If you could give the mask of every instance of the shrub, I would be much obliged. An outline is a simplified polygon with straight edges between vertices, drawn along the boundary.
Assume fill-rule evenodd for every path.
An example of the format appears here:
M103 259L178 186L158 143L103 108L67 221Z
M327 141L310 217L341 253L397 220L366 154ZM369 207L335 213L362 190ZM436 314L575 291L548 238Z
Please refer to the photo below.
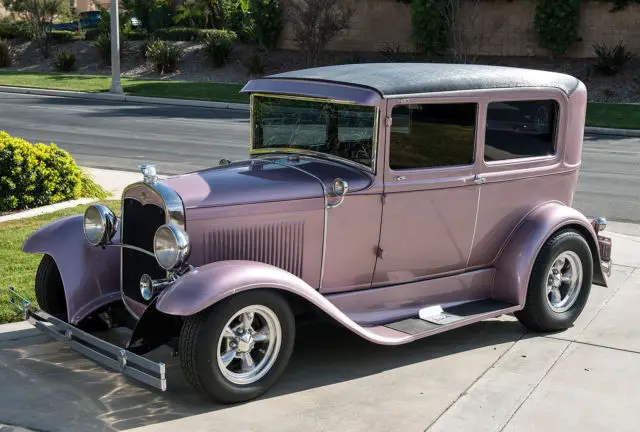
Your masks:
M173 44L171 44L161 40L156 40L148 43L146 54L147 59L151 61L154 66L154 69L159 73L171 73L177 70L178 64L183 54L181 48Z
M282 12L279 0L249 0L249 7L251 19L252 20L256 39L259 45L270 49L275 48L283 26Z
M76 57L73 53L67 50L62 50L57 53L53 63L54 67L57 71L64 72L69 72L74 70L75 68Z
M256 43L255 26L251 16L249 0L224 0L222 5L225 24L225 28L235 32L239 40L245 43Z
M379 53L383 56L386 61L391 62L400 62L402 58L402 50L400 46L396 44L391 43L387 43L384 47L379 50Z
M93 41L97 40L97 39L103 32L101 28L97 27L98 28L91 28L86 30L85 33L85 40Z
M630 62L635 56L630 50L623 45L622 40L618 44L611 48L609 48L603 44L594 44L594 49L597 59L595 65L596 69L606 75L614 75L624 68L626 64Z
M174 27L170 28L165 28L159 29L153 32L153 38L166 41L197 41L200 37L201 29L196 28L180 27Z
M12 21L9 19L5 19L0 22L0 38L5 39L12 39L16 38L31 39L31 33L29 29L28 24L22 21L16 22Z
M101 60L104 65L109 65L111 61L111 44L110 35L105 33L101 33L95 41L93 45L97 52Z
M446 0L412 0L411 7L412 33L418 49L426 55L427 57L440 54L446 48L447 42L447 26L442 11L446 6Z
M550 50L554 53L564 54L578 39L578 34L580 11L580 0L566 0L562 1L554 0L538 0L535 13L534 24L540 46Z
M123 33L124 38L127 40L144 40L148 39L149 35L148 34L145 30L125 30Z
M12 66L13 62L13 58L14 54L13 49L9 42L5 39L0 39L0 67L8 67Z
M227 30L214 30L204 34L203 39L204 49L215 67L223 66L227 61L231 52L233 51L234 45L238 35L235 32Z
M97 38L93 44L101 60L105 66L111 64L111 40L110 33L101 33ZM122 57L122 53L126 48L126 41L122 33L120 33L120 54Z
M302 52L305 54L307 65L316 65L327 44L343 30L349 27L353 11L351 7L340 0L291 0L289 18L292 22L294 38Z
M243 64L248 70L251 75L263 75L265 71L266 56L267 52L264 48L260 47L256 47L247 58L243 60Z
M48 33L51 43L65 43L72 42L78 40L82 40L86 37L84 33L65 30L53 30Z
M57 203L62 201L84 197L106 198L107 194L103 189L84 174L69 154L54 144L46 145L42 143L33 144L19 138L11 136L5 132L0 131L0 211L8 211L25 209Z

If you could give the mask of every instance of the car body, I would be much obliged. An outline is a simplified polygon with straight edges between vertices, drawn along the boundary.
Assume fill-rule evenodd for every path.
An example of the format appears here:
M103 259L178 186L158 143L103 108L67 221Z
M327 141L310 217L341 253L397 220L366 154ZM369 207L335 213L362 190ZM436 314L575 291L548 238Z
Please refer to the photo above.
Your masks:
M605 218L589 219L571 206L579 174L587 97L585 85L574 77L550 72L492 66L414 63L341 65L288 72L248 81L242 91L251 94L251 146L248 160L222 162L210 169L159 179L152 165L140 166L144 178L123 190L120 218L100 204L89 207L85 215L69 216L42 227L24 242L23 252L45 254L35 282L40 308L23 300L12 290L13 300L40 329L68 342L92 358L151 385L165 389L164 364L150 361L142 355L165 343L177 349L185 375L194 387L222 402L246 401L267 391L283 371L293 348L296 320L309 314L326 316L375 344L397 345L512 312L527 327L547 331L570 327L584 307L592 284L606 287L611 265L611 240L600 233L607 227ZM88 317L132 328L131 341L124 347L114 346L81 330Z
M78 19L69 22L59 23L53 24L50 29L53 30L60 30L73 31L86 30L91 28L95 28L99 25L101 18L101 11L85 11L78 14Z

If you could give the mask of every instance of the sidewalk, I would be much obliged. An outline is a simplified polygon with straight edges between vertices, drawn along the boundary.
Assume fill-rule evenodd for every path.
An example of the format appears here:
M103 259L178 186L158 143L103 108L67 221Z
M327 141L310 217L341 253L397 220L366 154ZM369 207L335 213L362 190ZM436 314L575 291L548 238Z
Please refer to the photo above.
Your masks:
M258 400L237 406L217 406L199 396L184 380L176 358L171 358L168 350L158 349L150 357L167 361L168 391L162 394L106 370L22 323L0 326L0 376L0 422L45 431L130 430L141 432L208 431L232 428L243 431L363 431L492 431L599 432L603 430L640 431L640 384L640 314L636 313L640 298L640 225L612 223L607 231L614 239L613 257L615 264L609 288L593 286L588 305L573 328L554 334L530 334L510 315L396 347L382 347L365 341L343 329L330 327L302 329L298 332L293 358L284 376L271 392Z

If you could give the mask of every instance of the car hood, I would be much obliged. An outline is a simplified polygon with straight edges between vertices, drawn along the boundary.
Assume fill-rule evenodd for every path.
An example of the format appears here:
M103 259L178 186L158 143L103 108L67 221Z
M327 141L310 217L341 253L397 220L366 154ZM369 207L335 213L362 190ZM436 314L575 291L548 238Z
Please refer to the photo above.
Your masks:
M349 183L350 192L368 188L373 183L373 177L364 171L337 162L309 157L300 157L299 160L293 161L286 157L270 157L237 162L227 165L167 178L161 181L180 195L186 209L216 206L233 205L323 197L324 191L321 182L329 189L336 178L341 178Z

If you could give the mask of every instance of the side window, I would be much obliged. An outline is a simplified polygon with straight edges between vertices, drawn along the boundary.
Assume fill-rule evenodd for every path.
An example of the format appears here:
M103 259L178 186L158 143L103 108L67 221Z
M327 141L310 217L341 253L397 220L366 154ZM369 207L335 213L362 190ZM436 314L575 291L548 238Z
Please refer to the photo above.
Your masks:
M471 164L474 162L477 103L450 103L448 104L431 104L399 105L394 107L392 111L392 124L390 134L389 162L390 168L395 170L428 168Z
M488 104L485 144L485 161L496 161L530 157L550 156L555 153L555 137L558 108L556 101L550 100L542 100L538 101L516 101L494 102Z

